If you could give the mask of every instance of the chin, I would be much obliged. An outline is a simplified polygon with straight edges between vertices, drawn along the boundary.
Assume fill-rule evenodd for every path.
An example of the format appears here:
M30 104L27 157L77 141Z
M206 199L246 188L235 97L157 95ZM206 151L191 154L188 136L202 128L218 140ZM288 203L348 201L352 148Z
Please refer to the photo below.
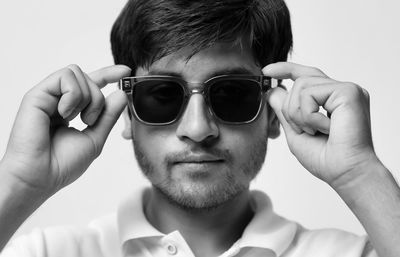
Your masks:
M190 182L186 183L171 181L163 181L165 182L153 186L172 204L182 209L196 211L206 211L218 208L220 206L230 201L249 188L250 185L240 184L235 181L230 179L227 179L217 184L214 184L198 182Z

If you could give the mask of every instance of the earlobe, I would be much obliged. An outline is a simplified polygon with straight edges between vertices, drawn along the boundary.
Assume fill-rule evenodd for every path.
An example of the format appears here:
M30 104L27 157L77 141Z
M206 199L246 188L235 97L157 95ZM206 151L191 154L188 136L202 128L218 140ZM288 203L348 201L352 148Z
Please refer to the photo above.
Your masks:
M132 129L131 123L131 119L129 113L127 112L129 112L128 108L125 108L122 115L124 119L124 125L125 123L124 130L122 132L122 137L127 140L131 140L132 138L132 133L131 129Z

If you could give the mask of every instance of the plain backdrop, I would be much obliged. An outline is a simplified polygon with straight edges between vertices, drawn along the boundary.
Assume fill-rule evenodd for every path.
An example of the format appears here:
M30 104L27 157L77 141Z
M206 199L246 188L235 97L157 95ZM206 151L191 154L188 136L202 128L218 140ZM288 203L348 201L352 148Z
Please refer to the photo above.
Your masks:
M318 67L330 76L338 80L355 82L370 91L373 138L376 151L383 162L398 179L400 164L398 147L400 143L400 121L398 113L400 106L399 60L400 56L400 2L395 0L334 0L287 0L291 12L294 37L294 48L290 61ZM4 153L13 121L23 94L49 74L71 63L75 63L88 72L113 63L110 48L109 35L112 24L124 5L126 0L101 1L89 0L57 1L53 0L0 1L0 114L1 118L0 135L0 154ZM16 234L26 233L34 228L66 224L85 225L93 218L115 211L119 201L133 189L148 184L137 167L130 141L123 140L121 134L123 123L121 118L110 135L102 154L79 180L52 197L31 216ZM287 146L284 136L270 142L265 166L251 187L266 191L272 199L276 211L286 217L297 221L309 228L335 227L361 234L365 232L353 214L331 188L308 173L291 154ZM108 94L117 88L111 84L103 93ZM78 127L80 122L74 122Z

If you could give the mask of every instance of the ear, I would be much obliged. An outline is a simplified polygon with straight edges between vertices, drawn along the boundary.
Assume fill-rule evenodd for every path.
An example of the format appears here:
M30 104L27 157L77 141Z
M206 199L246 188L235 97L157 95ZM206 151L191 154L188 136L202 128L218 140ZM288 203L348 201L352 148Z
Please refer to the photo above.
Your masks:
M273 110L271 106L267 105L268 121L268 138L274 139L278 137L280 134L280 123L277 116Z
M126 107L122 115L124 119L124 125L125 123L124 130L122 132L122 137L127 140L131 140L132 138L132 129L131 120L131 116L127 107Z

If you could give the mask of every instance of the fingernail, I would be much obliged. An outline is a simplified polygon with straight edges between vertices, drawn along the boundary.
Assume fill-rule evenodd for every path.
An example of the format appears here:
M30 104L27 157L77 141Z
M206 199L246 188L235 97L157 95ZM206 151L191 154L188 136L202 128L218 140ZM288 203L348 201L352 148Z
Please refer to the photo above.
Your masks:
M68 109L64 114L63 116L62 114L62 118L64 119L67 119L74 111L74 109Z
M316 131L307 127L304 127L303 130L307 133L311 135L315 135L315 133Z
M94 111L90 112L88 115L87 113L86 120L87 124L90 126L91 126L96 122L97 116L97 111Z
M329 130L323 129L319 129L320 132L326 135L329 135Z

